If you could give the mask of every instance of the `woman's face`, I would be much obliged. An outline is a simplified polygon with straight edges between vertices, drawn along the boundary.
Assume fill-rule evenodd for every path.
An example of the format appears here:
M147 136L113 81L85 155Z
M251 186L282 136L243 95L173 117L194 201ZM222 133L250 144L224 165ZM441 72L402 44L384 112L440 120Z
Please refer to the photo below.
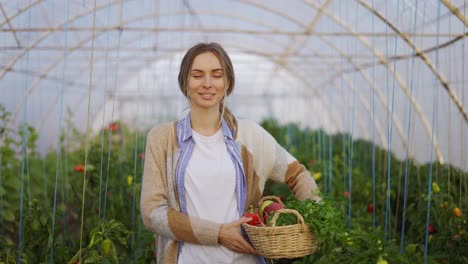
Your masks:
M211 52L205 52L195 57L190 71L188 83L188 94L190 98L192 108L213 109L219 110L219 105L225 93L224 73L222 69L221 64L217 57Z

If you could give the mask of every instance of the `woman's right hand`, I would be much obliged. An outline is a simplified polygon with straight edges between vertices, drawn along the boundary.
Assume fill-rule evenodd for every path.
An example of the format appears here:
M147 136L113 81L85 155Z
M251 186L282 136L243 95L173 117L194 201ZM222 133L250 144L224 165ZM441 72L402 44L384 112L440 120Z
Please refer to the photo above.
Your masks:
M240 253L257 254L255 249L246 241L242 235L241 230L241 224L246 223L252 220L251 218L243 217L240 219L227 224L223 224L221 227L218 240L221 245L233 251Z

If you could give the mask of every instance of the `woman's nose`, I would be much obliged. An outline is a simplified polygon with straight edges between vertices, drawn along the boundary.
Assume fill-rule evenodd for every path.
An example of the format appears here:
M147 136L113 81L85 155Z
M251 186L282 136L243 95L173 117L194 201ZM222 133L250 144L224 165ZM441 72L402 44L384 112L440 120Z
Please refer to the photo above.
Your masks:
M203 87L208 88L210 88L212 84L212 81L210 76L205 76L203 80Z

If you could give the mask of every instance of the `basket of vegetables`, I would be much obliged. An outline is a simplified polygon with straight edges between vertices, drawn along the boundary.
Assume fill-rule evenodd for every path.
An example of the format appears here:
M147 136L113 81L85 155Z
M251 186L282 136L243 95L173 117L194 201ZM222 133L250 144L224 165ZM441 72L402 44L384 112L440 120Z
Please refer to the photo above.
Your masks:
M252 218L254 222L245 223L242 225L254 247L260 255L270 259L291 258L297 258L306 256L315 252L317 245L313 235L310 230L309 226L305 223L303 217L298 211L291 209L285 209L280 199L274 196L268 196L261 199L256 213L252 211L245 216ZM291 214L297 218L297 223L281 226L277 224L278 217L282 214ZM258 218L253 216L258 215Z

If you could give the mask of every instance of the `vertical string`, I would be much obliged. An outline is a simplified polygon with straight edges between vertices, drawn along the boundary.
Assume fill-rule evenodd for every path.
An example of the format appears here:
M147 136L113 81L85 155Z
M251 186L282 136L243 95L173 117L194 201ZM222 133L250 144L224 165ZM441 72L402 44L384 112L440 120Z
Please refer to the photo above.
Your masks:
M135 179L133 180L132 185L132 191L133 195L132 198L132 219L131 223L132 227L131 242L131 251L130 258L133 262L134 258L135 238L135 223L136 201L136 190L138 159L137 161L138 153L138 148L139 122L139 109L140 103L135 106L137 107L135 121L135 132L134 157L134 172L133 174ZM138 92L136 93L141 93L141 71L138 75L138 88L137 86ZM139 44L141 46L141 40L140 39Z
M345 132L346 131L343 131L342 136L342 143L343 169L342 173L343 177L343 195L345 195L347 189L346 178L346 163L347 157L346 144L347 136ZM345 78L341 77L340 87L342 92L344 103L343 101L343 106L346 101L344 91L344 79ZM347 124L346 123L346 118L343 118L343 127L345 128ZM341 5L339 5L339 13L341 17L342 12ZM341 58L342 62L341 65L345 65L343 64L345 63L343 58ZM347 111L345 110L343 114L344 115L346 115ZM348 4L348 1L346 1L346 4ZM344 208L343 206L344 210L346 210L345 206ZM347 220L349 223L349 218Z
M102 193L102 185L104 154L104 147L105 129L103 129L101 131L101 150L99 180L99 189L98 212L98 226L99 226L101 217L101 213L102 207L101 209ZM102 123L102 127L104 128L105 126L106 100L106 95L108 71L108 65L109 43L109 32L106 32L106 40L105 63L104 85L103 94L103 104ZM108 8L107 27L111 26L110 25L110 2Z
M89 77L88 96L87 119L86 129L85 144L85 153L84 164L83 179L83 183L81 217L80 240L80 247L79 262L83 261L82 260L82 253L81 249L83 244L83 239L84 217L85 206L86 184L87 162L89 143L89 127L90 111L92 88L92 84L94 56L95 27L96 21L96 0L94 0L93 13L93 25L91 45L91 53L90 68Z
M2 212L2 214L0 214L1 230L1 236L4 237L5 237L5 232L4 219L3 212L5 212L3 206L4 203L3 198L3 191L0 190L0 212ZM2 178L3 174L2 175L3 169L3 156L1 151L0 154L0 186L3 186ZM1 136L1 132L0 134Z
M404 253L405 226L406 220L407 197L408 193L408 170L409 160L410 138L411 133L412 113L412 105L413 104L409 103L408 117L407 132L407 139L405 159L405 166L404 187L403 210L402 219L401 223L402 223L401 231L400 246L400 253ZM414 71L415 52L415 48L413 47L411 60L410 79L410 99L413 95ZM418 4L418 0L416 0L414 10L413 35L413 43L416 43L416 36L417 18Z
M396 59L393 62L393 75L392 82L391 103L391 107L390 112L387 116L388 128L388 141L387 164L387 180L386 203L385 222L385 226L384 237L386 241L390 236L388 230L390 230L390 222L391 206L390 202L391 194L391 155L392 137L392 133L393 123L392 121L394 109L395 86L396 72ZM397 56L398 40L398 34L395 34L394 51L394 55ZM397 9L395 26L398 28L399 16L399 0L397 2ZM388 80L388 71L387 74L387 101L389 97ZM388 35L387 37L387 60L388 58ZM388 6L385 12L387 12L386 16L388 20ZM388 23L386 26L386 34L388 34Z
M432 184L433 172L432 174L433 166L434 147L435 131L435 119L437 108L438 99L437 94L439 87L439 83L436 75L434 75L433 103L432 119L431 130L432 128L431 143L432 141L431 147L430 164L428 184L427 189L428 195L426 220L425 235L424 258L424 264L427 264L428 258L428 246L429 240L428 238L429 234L430 212L431 201L432 191ZM439 66L439 43L440 25L441 1L438 1L437 10L437 16L436 39L436 51L435 72L438 72Z
M465 102L465 80L466 74L464 74L465 72L465 43L467 42L463 42L462 47L462 66L461 64L462 72L462 93L461 91L462 102ZM461 128L460 139L461 145L460 152L461 150L460 157L460 166L462 166L462 164L468 164L468 161L464 163L465 158L464 155L465 154L464 147L465 143L464 138L465 140L464 133L464 127L462 124ZM458 203L459 208L462 208L462 195L463 197L462 188L462 182L464 178L465 187L466 186L468 177L463 177L464 174L462 170L466 168L462 168L460 171L459 176L460 177L459 190L460 195L459 198L459 205ZM466 13L467 9L467 3L465 0L463 9L464 11L464 16L466 19L467 15ZM468 196L466 192L465 195L465 203L468 203ZM461 122L459 123L463 123L463 116L461 116Z
M68 46L68 30L69 26L68 21L65 25L64 50L63 62L62 75L62 84L60 90L60 96L59 115L58 124L57 145L56 154L57 154L55 179L54 188L53 211L52 215L51 246L49 263L53 263L54 246L55 236L56 211L57 207L57 193L58 179L59 175L61 175L60 171L62 148L61 141L62 127L63 101L65 86L65 81L66 77L65 75L67 67L67 62L68 54L67 50ZM66 22L69 18L70 1L68 0L66 10Z
M376 202L376 185L375 164L376 160L375 153L376 155L375 132L375 123L376 125L375 118L375 54L373 51L372 56L372 88L373 86L372 93L372 150L372 203L375 209L372 211L372 215L373 231L377 230L376 229L376 207L377 209ZM372 15L372 50L375 50L375 15ZM374 0L372 0L372 8L374 11Z
M115 66L115 70L114 83L112 93L112 104L111 119L109 120L113 121L114 119L115 107L115 94L118 80L118 76L120 53L121 38L122 34L122 30L120 30L118 35L117 48L117 56ZM108 188L109 176L111 159L112 143L112 135L113 133L111 129L109 132L107 163L106 174L105 190L105 194L107 194ZM107 195L104 195L103 215L102 216L104 220L106 219L107 197Z
M329 139L329 169L328 167L329 173L328 182L329 188L328 186L329 194L332 195L333 195L333 184L332 186L333 176L332 168L333 162L333 153L332 142L333 137L331 131L331 129L328 135ZM330 92L329 99L329 105L332 105L331 93L332 89L331 88L332 84L330 82L329 94ZM329 117L331 120L331 118L330 114ZM331 121L330 119L330 123L331 123Z
M353 156L354 146L354 134L355 112L355 105L356 91L353 89L352 103L351 108L351 127L350 146L348 160L349 167L348 168L348 186L349 190L348 205L348 216L349 222L348 224L351 228L352 210L352 196L353 164L353 160L354 154ZM359 17L358 10L358 6L360 5L356 1L355 18L355 30L357 33L358 18ZM353 86L356 87L356 71L354 71L353 76ZM354 41L354 52L357 53L357 43L358 42Z
M18 239L18 246L17 263L21 263L22 248L23 222L23 217L24 195L24 184L25 164L27 152L27 140L28 142L27 133L27 109L28 101L27 92L29 84L29 74L25 78L23 92L26 99L25 103L23 107L23 115L22 136L21 159L21 171L20 196L20 213ZM25 69L29 71L29 57L30 53L28 49L26 52L26 64ZM31 8L28 11L28 28L31 24ZM26 35L26 41L29 45L30 41L30 32L28 31ZM20 20L18 18L18 25Z

